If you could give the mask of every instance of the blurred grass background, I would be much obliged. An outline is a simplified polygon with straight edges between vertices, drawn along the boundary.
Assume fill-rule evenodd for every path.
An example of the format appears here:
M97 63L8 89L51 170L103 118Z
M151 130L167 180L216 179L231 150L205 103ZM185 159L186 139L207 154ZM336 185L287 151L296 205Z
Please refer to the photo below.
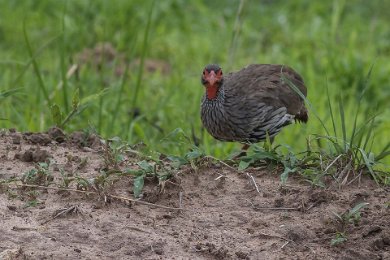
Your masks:
M390 1L339 0L331 1L298 0L294 1L240 1L236 0L224 1L148 0L82 1L70 0L0 1L0 95L0 128L16 128L21 131L44 131L54 124L51 113L51 105L57 104L64 116L72 110L72 98L78 91L83 106L65 126L66 130L92 129L107 138L117 136L134 144L144 142L152 149L173 154L185 151L190 147L184 143L161 141L176 128L181 128L189 136L196 136L205 152L223 159L234 150L238 150L240 145L215 141L201 127L199 108L204 89L200 83L202 68L209 63L219 63L225 72L237 70L250 63L273 63L290 65L302 75L308 88L308 97L316 112L324 121L327 128L332 129L326 92L328 86L333 107L337 109L337 99L343 99L347 122L347 133L351 131L359 97L365 85L370 68L374 65L358 116L359 121L364 122L372 113L381 112L376 121L374 152L379 152L390 139L390 79L390 16ZM276 138L276 143L287 144L298 152L306 148L306 138L311 134L325 134L319 120L312 116L307 125L293 125L286 128ZM142 63L146 69L140 69Z

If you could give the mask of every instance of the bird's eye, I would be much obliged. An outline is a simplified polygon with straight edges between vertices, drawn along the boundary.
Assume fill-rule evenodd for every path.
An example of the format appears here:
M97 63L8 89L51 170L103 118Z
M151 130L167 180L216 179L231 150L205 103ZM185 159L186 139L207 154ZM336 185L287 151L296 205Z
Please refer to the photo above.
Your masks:
M203 72L203 75L205 75L205 69Z

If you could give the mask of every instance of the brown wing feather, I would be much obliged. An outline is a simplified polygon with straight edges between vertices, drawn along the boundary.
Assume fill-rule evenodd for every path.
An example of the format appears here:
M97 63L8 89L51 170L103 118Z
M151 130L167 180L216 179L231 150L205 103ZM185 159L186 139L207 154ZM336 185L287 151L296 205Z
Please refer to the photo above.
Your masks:
M224 77L224 86L227 92L231 95L241 98L243 102L252 102L263 103L275 107L286 107L289 114L294 115L297 120L304 122L308 120L307 110L304 105L304 101L287 83L282 80L282 74L292 82L302 93L305 97L307 94L307 90L304 84L302 77L290 67L282 65L262 64L252 64L237 72L230 73Z

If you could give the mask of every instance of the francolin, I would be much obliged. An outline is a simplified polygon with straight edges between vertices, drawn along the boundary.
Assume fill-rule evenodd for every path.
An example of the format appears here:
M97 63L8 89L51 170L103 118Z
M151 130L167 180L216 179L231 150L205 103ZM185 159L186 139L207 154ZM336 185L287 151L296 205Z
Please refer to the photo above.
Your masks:
M307 123L308 119L308 112L305 106L304 101L301 97L290 85L295 85L305 97L307 94L307 90L304 84L302 77L290 67L282 65L260 64L252 64L238 71L223 75L222 70L217 64L210 64L205 67L200 80L205 87L206 92L202 99L201 106L201 119L204 126L211 135L215 138L222 141L234 141L243 143L245 151L251 143L255 143L266 139L267 135L272 139L281 131L281 129L295 121Z

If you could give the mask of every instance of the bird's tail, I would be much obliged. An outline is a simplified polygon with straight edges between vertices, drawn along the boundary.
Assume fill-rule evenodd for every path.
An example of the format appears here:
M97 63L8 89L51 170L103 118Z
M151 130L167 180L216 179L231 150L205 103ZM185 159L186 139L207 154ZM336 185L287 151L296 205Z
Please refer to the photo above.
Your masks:
M308 115L308 111L306 107L304 106L302 106L302 107L298 114L296 114L294 120L300 122L307 123L309 117Z

